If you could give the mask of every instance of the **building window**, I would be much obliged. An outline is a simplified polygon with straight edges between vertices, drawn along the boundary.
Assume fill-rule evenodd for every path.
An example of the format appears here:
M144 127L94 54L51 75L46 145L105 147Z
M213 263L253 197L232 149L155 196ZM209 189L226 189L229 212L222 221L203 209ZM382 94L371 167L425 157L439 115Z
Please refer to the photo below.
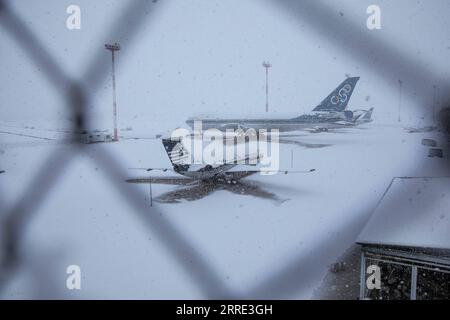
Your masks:
M429 269L418 268L417 277L417 291L416 296L418 300L441 300L448 299L450 295L450 273L446 273L436 270L427 270Z

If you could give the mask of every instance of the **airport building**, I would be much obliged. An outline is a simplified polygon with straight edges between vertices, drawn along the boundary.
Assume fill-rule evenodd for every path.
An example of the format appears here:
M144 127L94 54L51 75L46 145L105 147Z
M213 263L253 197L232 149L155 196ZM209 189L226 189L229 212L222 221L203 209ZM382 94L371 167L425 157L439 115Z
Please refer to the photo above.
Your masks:
M357 240L361 250L360 299L392 300L405 299L421 300L438 299L450 299L450 178L441 178L397 178L393 179Z

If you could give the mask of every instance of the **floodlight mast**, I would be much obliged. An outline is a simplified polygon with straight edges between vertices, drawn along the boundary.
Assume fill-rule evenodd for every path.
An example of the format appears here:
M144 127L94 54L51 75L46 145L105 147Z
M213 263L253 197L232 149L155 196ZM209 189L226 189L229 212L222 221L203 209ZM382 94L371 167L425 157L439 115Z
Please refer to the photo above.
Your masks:
M401 122L401 115L402 99L402 89L403 81L399 79L398 81L399 85L399 93L398 110L398 122Z
M272 66L269 61L264 61L262 64L262 65L266 70L266 112L268 112L269 108L269 100L268 93L269 95L268 80L268 71L271 66L272 68Z
M112 75L113 97L113 112L114 130L113 141L118 141L117 117L117 113L116 94L115 71L115 51L119 51L120 50L120 46L117 42L113 44L105 44L105 49L111 51L112 57Z

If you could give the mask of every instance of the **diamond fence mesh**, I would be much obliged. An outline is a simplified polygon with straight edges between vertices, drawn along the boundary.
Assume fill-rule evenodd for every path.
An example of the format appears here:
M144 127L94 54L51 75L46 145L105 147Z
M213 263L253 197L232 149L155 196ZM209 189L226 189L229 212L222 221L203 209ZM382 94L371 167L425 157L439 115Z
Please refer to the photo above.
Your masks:
M104 149L99 149L92 160L103 167L107 180L117 189L117 195L130 204L134 213L155 236L203 294L205 298L289 298L303 286L308 286L311 280L307 270L312 270L317 256L328 251L334 246L330 241L325 239L314 246L309 252L296 257L277 272L260 281L254 288L250 288L245 294L238 294L224 282L216 269L200 253L198 248L191 244L181 229L173 225L161 212L158 206L149 207L142 190L137 189L123 183L127 173L116 158ZM381 62L374 67L373 72L390 79L400 73L408 80L413 88L419 91L423 84L441 80L429 70L417 64L413 57L406 56L380 38L363 46L365 36L354 22L347 20L343 22L337 19L334 11L323 2L279 0L266 2L303 23L310 24L318 37L337 46L354 44L348 54L362 63L374 66L367 61L367 57L373 52L382 52L377 56ZM71 131L75 133L88 130L92 125L86 115L87 106L95 93L108 78L110 70L110 61L106 59L104 52L96 52L79 79L72 79L62 65L58 64L52 54L8 3L0 0L0 25L20 47L25 55L40 69L43 76L56 95L63 96L65 103L64 109L76 120ZM9 281L20 267L23 261L18 249L29 224L50 192L61 180L61 172L80 155L85 152L85 144L74 135L69 149L57 150L48 155L47 160L36 172L31 182L25 189L19 201L9 206L0 202L1 218L0 293L5 289ZM106 38L126 39L127 46L138 40L137 36L139 29L145 25L165 1L130 1L120 18L115 20ZM360 218L349 222L340 232L361 228L368 217L363 214ZM418 95L413 97L425 106L425 97ZM420 174L423 163L418 162L417 169ZM334 30L334 36L329 35L329 29ZM439 199L430 199L430 205ZM443 96L444 103L448 100L448 96ZM3 185L1 192L6 191Z

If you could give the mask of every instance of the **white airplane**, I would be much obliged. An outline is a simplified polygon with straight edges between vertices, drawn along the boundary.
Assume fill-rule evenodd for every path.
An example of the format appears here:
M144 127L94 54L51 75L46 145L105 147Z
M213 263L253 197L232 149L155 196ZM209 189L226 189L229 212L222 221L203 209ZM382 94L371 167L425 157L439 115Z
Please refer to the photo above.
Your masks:
M255 184L247 182L239 181L242 179L265 170L265 169L231 170L239 165L244 165L255 166L259 161L261 157L259 155L249 156L226 163L215 166L209 165L198 165L186 164L186 160L190 155L189 151L183 145L181 139L162 139L162 143L171 162L173 168L130 168L133 169L144 170L148 172L156 170L165 172L172 171L176 173L176 176L160 176L142 177L127 179L126 182L133 183L156 184L181 185L188 186L187 188L166 193L154 200L169 203L179 202L181 200L186 200L190 201L200 199L213 192L219 190L225 190L239 194L245 194L283 202L274 194L264 190ZM304 173L316 171L312 169L307 171L301 171L279 170L275 171L285 174L292 173Z

